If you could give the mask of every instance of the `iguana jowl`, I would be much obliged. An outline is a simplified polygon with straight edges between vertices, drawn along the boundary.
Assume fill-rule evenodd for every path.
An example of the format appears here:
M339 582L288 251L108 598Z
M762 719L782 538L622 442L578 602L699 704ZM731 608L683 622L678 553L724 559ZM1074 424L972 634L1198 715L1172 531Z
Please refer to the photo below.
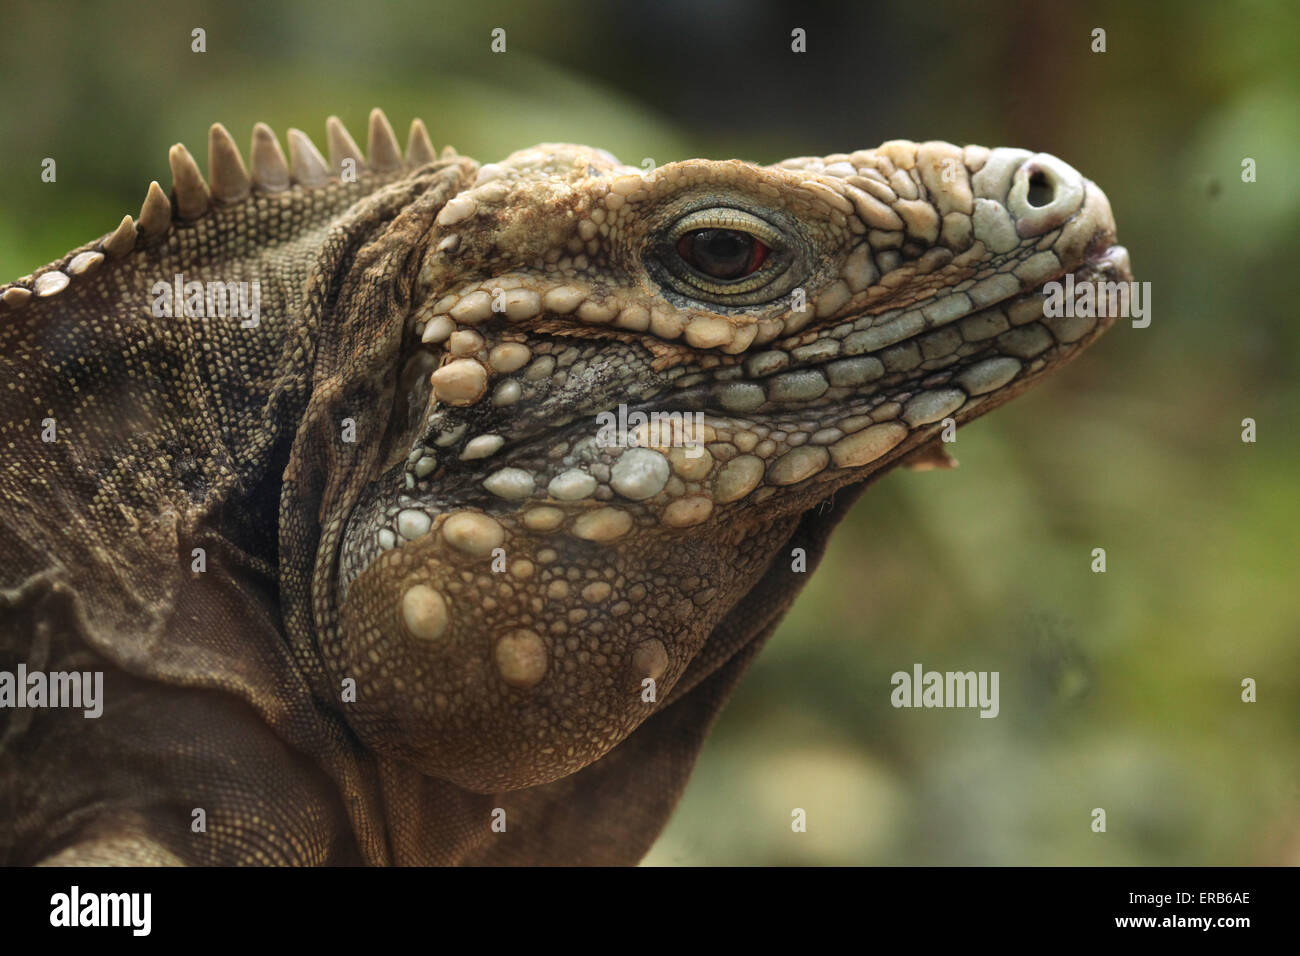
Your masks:
M586 146L543 144L485 166L432 145L417 120L403 158L386 118L373 113L366 159L340 123L328 121L329 161L293 129L287 163L268 128L254 129L250 175L225 129L211 128L208 182L183 146L172 148L172 196L152 184L139 217L1 292L0 670L104 671L104 715L41 707L0 710L0 858L5 862L369 863L636 862L669 816L712 718L807 576L789 570L793 547L818 558L828 533L866 483L903 461L930 457L944 419L964 423L1009 399L1086 347L1112 320L1043 315L1042 285L1072 272L1078 282L1130 279L1105 195L1058 158L1024 151L910 142L768 166L691 159L644 172ZM597 415L624 412L703 414L694 437L667 417L619 444L598 440ZM257 321L234 314L231 292L258 284Z

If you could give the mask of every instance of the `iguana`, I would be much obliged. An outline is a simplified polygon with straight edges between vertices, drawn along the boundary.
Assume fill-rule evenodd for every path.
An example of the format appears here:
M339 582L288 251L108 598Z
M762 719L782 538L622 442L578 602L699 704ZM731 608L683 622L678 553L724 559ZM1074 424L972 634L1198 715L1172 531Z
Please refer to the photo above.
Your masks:
M1113 319L1044 315L1044 284L1071 274L1077 283L1130 279L1105 194L1058 158L1025 150L892 141L876 149L775 163L690 160L639 170L594 147L545 143L485 165L433 145L417 119L403 155L387 119L374 111L365 155L336 117L328 119L328 161L301 131L289 130L287 162L272 130L256 125L248 168L224 127L211 126L207 181L184 146L171 147L171 195L152 182L138 217L1 290L0 671L11 675L0 719L0 861L7 863L359 864L636 863L650 847L677 801L711 721L808 576L790 569L795 548L815 566L830 531L866 485L900 463L943 464L940 430L990 411L1080 353ZM55 676L102 673L102 715L53 706Z

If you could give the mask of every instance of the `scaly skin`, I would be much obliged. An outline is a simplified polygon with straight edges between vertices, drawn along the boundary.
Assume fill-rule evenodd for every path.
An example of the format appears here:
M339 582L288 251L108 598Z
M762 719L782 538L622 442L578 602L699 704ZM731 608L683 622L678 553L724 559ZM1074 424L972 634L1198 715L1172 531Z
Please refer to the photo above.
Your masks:
M900 463L942 463L937 436L946 418L961 424L1003 403L1084 349L1112 320L1043 318L1039 288L1055 278L1128 280L1105 195L1056 158L1019 151L907 143L768 166L692 159L644 173L586 146L542 145L487 166L432 147L417 123L404 162L386 120L373 114L368 163L333 119L328 162L295 130L287 165L268 129L255 133L250 178L223 128L211 134L209 187L182 146L172 149L173 197L153 186L138 220L0 292L4 465L0 472L0 669L104 670L105 712L97 721L61 709L0 711L0 861L9 862L359 863L636 862L655 839L680 793L711 720L808 575L789 571L795 547L815 565L830 530L866 484ZM261 319L152 314L154 283L185 280L261 283ZM638 449L598 442L596 415L622 406L647 412L701 412L703 448L682 446L670 427L640 429Z

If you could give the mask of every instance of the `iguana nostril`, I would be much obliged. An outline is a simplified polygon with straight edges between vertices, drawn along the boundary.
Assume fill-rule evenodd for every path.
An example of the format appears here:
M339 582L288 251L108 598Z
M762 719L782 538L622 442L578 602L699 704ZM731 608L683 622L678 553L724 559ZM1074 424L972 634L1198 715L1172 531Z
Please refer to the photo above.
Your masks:
M1050 154L1039 153L1025 159L1012 174L1004 206L1014 220L1016 233L1020 240L1040 236L1065 224L1082 207L1085 194L1084 180L1073 168Z
M1038 208L1050 205L1055 196L1055 184L1041 168L1030 175L1029 187L1026 199L1029 205Z

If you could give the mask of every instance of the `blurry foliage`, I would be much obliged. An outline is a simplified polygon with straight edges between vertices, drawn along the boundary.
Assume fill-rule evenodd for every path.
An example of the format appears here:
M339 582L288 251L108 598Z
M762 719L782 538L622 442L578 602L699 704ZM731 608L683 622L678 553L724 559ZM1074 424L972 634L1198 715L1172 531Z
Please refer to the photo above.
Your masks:
M1300 862L1300 605L1295 284L1300 229L1298 15L1292 3L1014 4L805 5L792 14L769 2L516 3L314 2L22 3L0 2L9 42L0 65L0 276L22 275L134 214L151 177L167 183L166 147L181 139L203 160L207 124L220 119L244 143L255 119L323 136L324 116L336 112L362 137L367 109L381 104L402 132L412 115L424 116L434 138L487 162L539 141L575 141L608 148L628 163L736 155L759 161L850 150L898 137L1021 146L1057 153L1107 190L1138 279L1152 282L1153 324L1140 332L1122 322L1067 371L959 435L957 472L896 473L871 489L836 536L826 560L719 720L681 807L648 862L1222 864ZM917 661L932 669L1001 671L1001 716L983 721L972 711L892 709L889 676ZM808 54L789 53L791 27L808 30ZM1240 703L1242 677L1259 680L1259 703ZM1242 418L1258 419L1259 444L1240 443ZM1108 834L1089 831L1091 808L1108 810ZM507 29L508 53L488 52L492 28ZM1091 548L1107 549L1108 573L1089 572ZM791 808L808 810L808 833L790 833ZM208 53L190 53L190 30L206 28ZM58 183L40 182L40 161L57 158ZM1092 28L1106 28L1108 52L1090 53ZM1258 161L1258 183L1241 183L1241 160Z

